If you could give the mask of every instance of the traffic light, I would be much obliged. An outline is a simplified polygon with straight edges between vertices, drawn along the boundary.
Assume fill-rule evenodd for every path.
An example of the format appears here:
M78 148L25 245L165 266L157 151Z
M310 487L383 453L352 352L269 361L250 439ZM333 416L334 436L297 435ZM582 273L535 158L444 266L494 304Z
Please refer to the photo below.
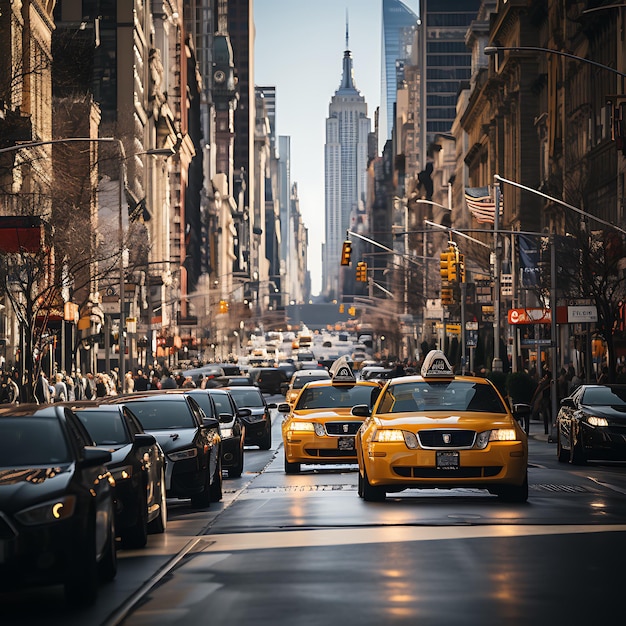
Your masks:
M452 287L442 287L441 292L441 299L442 305L447 306L454 304L454 296Z
M367 262L358 262L356 269L356 280L360 282L367 282Z
M460 283L464 283L466 279L465 275L465 271L464 254L458 254L457 259L457 269L458 279Z
M345 308L344 304L340 304L339 307L339 313L343 313L342 314L345 312Z
M345 240L342 245L341 262L341 266L349 266L351 259L351 240Z
M458 252L455 248L450 248L448 253L449 257L448 282L453 283L457 282L458 278L458 265L457 260Z
M445 251L440 254L440 273L442 281L450 281L449 276L451 259L451 255L449 251Z
M348 310L349 315L354 317L356 314L356 309L354 306L350 306Z
M224 313L228 313L229 309L229 305L228 301L224 300L220 300L219 303L219 313L224 314Z

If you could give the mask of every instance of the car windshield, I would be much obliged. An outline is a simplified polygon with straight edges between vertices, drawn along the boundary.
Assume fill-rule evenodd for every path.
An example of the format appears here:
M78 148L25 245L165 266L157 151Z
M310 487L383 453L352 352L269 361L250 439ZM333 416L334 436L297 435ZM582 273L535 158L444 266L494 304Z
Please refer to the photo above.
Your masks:
M300 389L304 387L304 385L312 381L319 380L325 380L330 378L330 376L327 372L326 374L315 374L307 376L299 376L295 378L292 384L292 389Z
M244 408L263 407L264 405L262 397L257 391L251 390L236 390L234 389L230 392L239 408Z
M377 413L393 413L427 411L444 411L506 413L506 408L498 394L491 385L466 381L417 381L390 385L382 398Z
M23 417L9 417L0 419L0 467L9 468L38 465L47 465L71 462L71 456L61 426L57 419L43 418L27 416Z
M365 404L371 407L380 388L367 385L357 386L329 386L319 387L309 387L304 389L300 395L297 403L294 409L347 408L351 408L356 405Z
M581 403L585 405L623 406L626 406L626 388L596 387L585 389Z
M87 410L81 410L76 413L97 445L105 445L126 444L131 442L131 438L125 427L121 414L117 411Z
M185 428L195 428L196 426L189 408L184 400L180 401L163 401L163 399L156 400L146 400L131 402L133 412L139 420L145 430L161 430Z

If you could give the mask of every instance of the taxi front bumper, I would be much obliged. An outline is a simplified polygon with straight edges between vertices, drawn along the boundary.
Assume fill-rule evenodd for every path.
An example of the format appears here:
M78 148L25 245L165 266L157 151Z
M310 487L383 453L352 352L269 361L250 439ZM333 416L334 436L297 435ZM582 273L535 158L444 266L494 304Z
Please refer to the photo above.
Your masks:
M357 464L357 458L354 445L355 439L354 435L340 436L320 436L312 434L295 433L289 431L283 436L286 460L291 463L332 464L340 463Z
M402 444L395 444L371 442L364 452L363 461L370 484L380 486L448 488L458 486L487 488L501 484L520 485L525 481L527 469L527 452L521 441L491 443L485 450L471 449L455 451L424 449L409 450ZM454 465L447 465L448 461L437 453L459 452Z

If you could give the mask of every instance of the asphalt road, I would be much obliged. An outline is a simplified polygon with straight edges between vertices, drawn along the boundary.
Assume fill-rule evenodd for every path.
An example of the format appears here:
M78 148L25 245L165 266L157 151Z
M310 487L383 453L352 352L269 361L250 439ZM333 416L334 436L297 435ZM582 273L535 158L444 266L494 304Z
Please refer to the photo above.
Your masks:
M274 420L274 447L269 452L247 447L244 473L240 479L225 479L224 501L205 510L190 509L186 501L170 501L168 530L163 536L151 536L146 550L119 551L119 573L115 582L102 587L97 605L89 610L68 611L59 588L30 590L17 594L0 594L1 624L128 625L195 624L228 625L439 624L443 625L532 624L603 624L623 621L623 561L626 545L626 464L591 463L581 468L556 463L555 445L547 442L540 423L532 422L530 448L530 495L528 504L506 504L479 490L407 491L389 496L385 503L367 503L357 497L357 467L304 466L300 475L285 475L278 417Z

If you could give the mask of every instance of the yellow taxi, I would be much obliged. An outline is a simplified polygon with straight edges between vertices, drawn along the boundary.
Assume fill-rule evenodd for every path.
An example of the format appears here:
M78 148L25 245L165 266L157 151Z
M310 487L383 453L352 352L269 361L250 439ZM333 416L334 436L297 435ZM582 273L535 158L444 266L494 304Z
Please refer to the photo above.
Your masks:
M366 418L355 439L359 468L358 495L366 501L383 501L388 493L413 488L483 488L509 502L525 502L528 497L528 448L526 435L495 386L485 378L455 375L443 352L435 350L426 355L420 376L405 376L389 380L383 388L372 410L367 406L354 407L353 414Z
M314 369L298 370L294 372L285 393L286 402L293 406L294 403L303 387L309 382L316 380L330 380L331 376L328 370L319 368Z
M336 361L330 369L331 378L327 380L318 380L309 382L303 386L293 404L285 403L279 404L278 411L285 414L282 425L282 435L284 446L284 467L287 474L300 473L301 464L356 464L355 435L363 422L363 417L356 417L351 410L356 405L372 408L381 388L375 381L357 381L346 359L342 357Z

